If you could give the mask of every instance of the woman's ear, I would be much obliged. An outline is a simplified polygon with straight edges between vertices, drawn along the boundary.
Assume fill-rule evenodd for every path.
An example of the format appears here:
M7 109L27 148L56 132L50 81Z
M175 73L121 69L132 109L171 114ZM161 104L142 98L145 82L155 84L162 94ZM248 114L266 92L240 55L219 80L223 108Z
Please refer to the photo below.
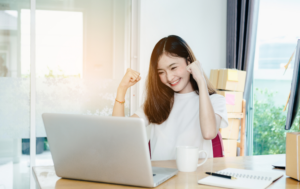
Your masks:
M191 60L190 57L188 57L186 58L187 62L187 65L190 65L191 64Z

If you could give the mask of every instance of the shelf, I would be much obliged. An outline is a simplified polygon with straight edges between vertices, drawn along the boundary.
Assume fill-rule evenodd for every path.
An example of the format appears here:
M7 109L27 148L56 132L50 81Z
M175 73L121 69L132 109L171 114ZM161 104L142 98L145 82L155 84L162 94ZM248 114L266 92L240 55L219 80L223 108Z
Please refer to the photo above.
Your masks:
M228 114L228 118L243 118L243 113L228 113L227 116Z

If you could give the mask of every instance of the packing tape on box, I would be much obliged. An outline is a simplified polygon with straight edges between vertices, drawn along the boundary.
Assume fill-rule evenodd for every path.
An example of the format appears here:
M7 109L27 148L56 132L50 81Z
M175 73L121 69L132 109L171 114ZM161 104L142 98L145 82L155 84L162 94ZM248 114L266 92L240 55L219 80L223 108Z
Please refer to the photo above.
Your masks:
M238 81L239 83L238 76L238 70L230 70L229 68L227 78L228 82L233 83L235 83L235 87L234 87L233 91L237 91L238 87Z
M229 138L231 139L232 132L232 128L227 128L230 129L229 132Z
M238 71L236 70L228 70L228 73L227 80L230 81L238 82Z
M240 92L236 89L238 89L238 82L232 81L226 81L229 83L234 83L235 84L233 89L231 90L235 92Z

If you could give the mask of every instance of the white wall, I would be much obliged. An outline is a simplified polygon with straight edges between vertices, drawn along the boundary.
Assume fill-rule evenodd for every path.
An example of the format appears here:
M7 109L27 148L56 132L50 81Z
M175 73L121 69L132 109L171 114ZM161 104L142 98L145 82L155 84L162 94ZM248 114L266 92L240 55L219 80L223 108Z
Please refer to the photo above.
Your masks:
M142 79L139 84L139 93L144 94L145 80L147 75L151 53L156 43L162 38L172 34L180 36L187 42L194 52L197 59L202 63L205 72L209 77L210 69L222 68L226 68L226 20L227 0L171 0L141 0L140 41L140 70ZM143 97L140 95L139 103L143 103Z

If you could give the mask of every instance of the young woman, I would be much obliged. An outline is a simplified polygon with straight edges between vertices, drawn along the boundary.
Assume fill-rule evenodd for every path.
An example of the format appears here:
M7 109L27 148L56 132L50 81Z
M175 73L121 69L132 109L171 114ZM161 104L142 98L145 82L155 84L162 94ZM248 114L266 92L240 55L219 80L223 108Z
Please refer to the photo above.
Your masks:
M227 127L228 124L225 97L217 94L204 73L199 61L197 61L192 51L186 42L181 38L175 35L171 35L160 40L155 46L151 56L148 76L146 84L146 99L143 105L130 117L139 117L145 120L146 125L152 124L151 140L151 148L152 160L165 160L176 159L176 146L195 146L202 150L204 150L208 153L208 157L213 157L212 145L211 140L216 137L219 128ZM113 116L124 116L124 100L127 89L137 83L141 78L139 73L133 70L128 69L119 86L113 111Z

